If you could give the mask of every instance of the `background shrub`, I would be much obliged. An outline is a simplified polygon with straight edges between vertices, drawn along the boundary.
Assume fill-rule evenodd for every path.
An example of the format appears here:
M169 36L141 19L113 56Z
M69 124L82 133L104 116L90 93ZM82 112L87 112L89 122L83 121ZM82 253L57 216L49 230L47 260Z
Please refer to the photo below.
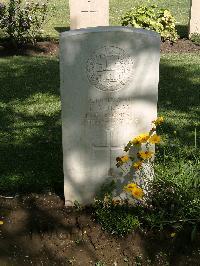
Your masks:
M162 41L168 40L174 42L178 39L178 35L176 30L175 27L175 19L172 15L170 11L167 9L160 9L155 5L141 5L139 6L134 8L130 10L121 18L122 22L122 26L132 26L138 28L142 28L152 30L157 32L160 33Z
M7 5L0 3L0 27L6 34L14 45L29 43L35 43L37 38L41 33L41 28L46 19L48 10L46 2L40 2L30 1L25 3L21 0L9 0Z

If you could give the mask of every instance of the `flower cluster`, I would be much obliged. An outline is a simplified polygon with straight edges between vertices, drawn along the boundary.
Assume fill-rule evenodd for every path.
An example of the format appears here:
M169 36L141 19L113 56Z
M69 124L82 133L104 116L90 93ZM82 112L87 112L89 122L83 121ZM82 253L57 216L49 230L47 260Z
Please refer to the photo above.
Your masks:
M118 167L122 166L122 165L131 161L133 161L133 157L127 155L123 155L125 156L117 157L116 160L117 161L116 166Z
M142 160L144 160L151 159L154 153L150 151L139 151L137 154L138 158Z
M144 177L142 173L142 171L144 163L151 163L154 155L154 153L151 149L151 145L160 143L161 139L161 137L160 136L156 134L156 127L162 124L164 121L163 117L158 117L156 120L152 121L152 126L151 130L147 133L143 133L135 137L130 141L129 141L124 150L126 152L132 153L132 148L136 149L137 151L136 157L128 155L124 155L120 157L117 157L116 160L117 161L116 166L121 168L128 163L130 164L129 173L131 173L133 169L135 173L136 171L140 177L140 178ZM130 193L131 193L132 197L138 200L141 200L144 195L143 189L138 185L136 181L134 183L130 183L125 186L124 187L124 191ZM143 149L142 147L143 144Z
M134 162L132 166L133 166L134 169L138 170L142 168L142 165L143 161L139 160L141 161L138 161Z
M137 199L141 199L142 198L144 194L143 190L134 183L132 183L128 184L128 185L124 187L124 191L125 191L132 194L133 197Z
M137 136L130 141L129 142L126 146L124 150L124 151L128 152L132 146L138 145L138 146L145 143L153 144L157 144L160 143L161 139L162 138L155 133L156 129L155 127L151 127L153 128L148 132L150 133L144 133ZM161 118L156 119L158 120L153 121L154 125L160 125L161 123Z

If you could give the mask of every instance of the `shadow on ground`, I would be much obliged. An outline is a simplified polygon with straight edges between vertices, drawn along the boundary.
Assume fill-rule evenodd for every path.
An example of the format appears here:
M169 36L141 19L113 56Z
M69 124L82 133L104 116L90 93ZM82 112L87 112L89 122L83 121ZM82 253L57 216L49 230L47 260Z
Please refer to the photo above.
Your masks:
M6 57L1 59L1 68L0 75L1 83L0 94L1 98L0 119L0 148L1 160L0 169L1 175L0 184L2 193L8 193L54 191L63 193L62 151L61 136L61 120L59 90L59 63L57 58L53 57ZM194 145L194 129L199 130L199 120L200 114L199 105L200 95L199 66L191 55L184 55L179 57L178 62L176 57L172 55L161 60L159 94L159 112L167 116L167 121L164 127L165 133L170 135L173 131L177 130L177 140L181 146L187 149ZM196 143L199 145L199 138Z
M91 209L87 209L83 211L64 208L64 203L58 196L45 194L43 195L30 194L12 199L0 199L0 211L5 224L1 226L0 257L0 265L62 265L94 265L98 262L103 262L107 265L139 265L172 265L176 266L189 265L198 265L200 257L199 247L199 234L193 243L190 240L190 235L186 232L182 232L174 238L170 237L171 232L167 231L156 234L152 232L146 233L136 232L131 234L127 237L119 238L107 233L101 229L99 225L94 222L91 217Z
M59 33L66 32L64 31L69 31L70 29L70 27L55 27L54 29Z
M59 72L58 61L56 58L38 57L33 58L19 57L11 57L3 59L2 68L0 73L2 85L0 91L2 108L0 110L1 118L1 124L0 128L1 140L0 146L1 160L0 169L1 167L1 193L6 189L9 194L21 192L25 193L53 190L63 194L62 152L61 139L60 105L59 100Z
M0 151L1 157L0 166L1 180L0 178L1 193L15 193L46 192L46 195L33 195L23 196L9 200L1 199L1 214L4 224L1 228L0 259L0 264L8 263L17 265L38 264L44 263L54 265L93 265L99 261L104 261L109 265L113 265L117 261L118 265L123 265L127 260L133 263L138 260L149 259L157 265L164 265L163 261L169 260L170 265L184 265L187 261L189 265L199 265L199 248L196 241L193 248L188 235L183 243L181 236L176 240L159 236L158 241L152 243L154 236L148 236L148 240L138 233L132 234L128 237L120 240L101 231L100 227L94 223L88 213L81 214L72 212L65 208L62 200L56 196L50 196L51 191L63 194L63 184L60 106L59 95L59 66L58 59L54 57L6 57L0 59L1 64L0 77L1 81L0 94ZM192 56L178 58L171 56L162 59L160 71L159 100L159 111L169 116L164 130L168 133L176 129L179 133L178 138L180 145L189 148L193 140L193 131L195 126L199 131L199 101L200 97L199 66ZM175 63L179 60L179 64ZM187 67L183 64L187 63Z
M188 38L189 32L189 30L188 25L182 25L178 24L180 25L176 25L176 29L178 34L180 37L181 38Z

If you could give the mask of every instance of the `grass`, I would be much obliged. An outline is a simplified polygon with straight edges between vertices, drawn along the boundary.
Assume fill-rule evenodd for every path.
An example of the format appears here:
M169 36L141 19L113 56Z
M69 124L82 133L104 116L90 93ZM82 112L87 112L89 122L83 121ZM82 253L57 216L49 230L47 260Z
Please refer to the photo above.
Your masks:
M51 11L49 15L49 19L43 28L45 37L48 36L52 38L58 38L60 32L65 30L70 27L69 12L69 6L68 1L64 0L58 0L60 1L53 0L49 0L50 7L55 7L53 12ZM170 9L175 17L177 21L178 31L180 35L186 35L187 31L188 24L189 18L190 0L173 0L169 1L163 0L152 0L151 3L154 3L161 7ZM149 1L135 0L123 0L125 1L117 0L110 0L110 25L121 25L120 17L128 10L136 5L137 5L147 2ZM2 0L2 2L6 2L9 0Z
M160 76L159 95L159 100L158 107L162 115L167 118L165 129L165 132L171 133L176 131L177 144L183 147L194 147L195 133L195 128L199 133L200 129L200 120L199 122L200 112L199 106L200 98L200 81L199 77L200 65L200 61L199 54L169 54L162 57L161 66Z
M70 26L69 15L69 6L65 0L61 0L57 2L54 0L50 0L52 6L56 3L56 9L55 16L51 18L49 22L45 26L44 30L51 36L58 37L58 32ZM187 27L189 19L190 0L173 0L169 1L163 0L154 0L150 3L155 3L161 7L170 9L174 15L177 21L178 28L180 33L187 31ZM110 0L110 25L121 25L121 17L126 11L130 9L136 5L142 4L149 1L135 0L123 0L125 1L117 0Z
M46 190L55 190L62 193L63 187L62 158L61 129L59 86L59 65L58 58L53 56L49 57L25 57L18 56L10 57L0 58L0 79L1 81L0 92L0 169L1 177L0 182L1 192L9 193L24 192L38 192ZM199 113L200 87L200 80L199 76L200 68L200 59L198 54L168 54L161 57L159 96L159 115L163 115L166 119L164 130L166 139L167 137L177 156L179 155L175 148L177 147L181 148L182 155L187 157L189 153L199 156L198 149L194 149L194 135L195 127L199 135L200 129ZM197 143L198 148L200 144L200 139L198 134Z
M0 59L1 65L0 77L1 81L1 86L0 93L1 97L0 104L1 121L0 134L0 152L1 156L0 165L1 178L0 183L3 190L7 188L11 191L38 191L51 188L61 189L63 183L62 166L61 130L60 113L59 88L59 74L58 59L54 57L9 57Z
M61 132L59 86L59 63L57 57L10 57L0 58L0 78L1 82L0 91L0 169L1 176L0 185L2 192L9 193L51 190L62 191L63 187L62 158ZM169 141L177 159L180 154L180 146L183 157L189 154L200 154L194 146L199 147L199 137L200 127L199 116L200 82L199 76L200 66L200 59L198 54L170 54L162 56L160 72L159 99L159 114L167 118L164 128L165 139ZM44 26L44 36L58 39L58 33L69 28L69 10L68 1L62 0L58 1L49 0L50 7L56 6L54 13L50 13L49 20ZM169 8L176 17L179 33L187 32L190 2L189 0L174 0L170 1L162 0L151 1L161 7ZM120 25L120 18L129 8L145 2L141 0L110 0L110 25ZM195 142L195 132L197 132L197 142ZM164 152L164 147L161 147L161 152Z

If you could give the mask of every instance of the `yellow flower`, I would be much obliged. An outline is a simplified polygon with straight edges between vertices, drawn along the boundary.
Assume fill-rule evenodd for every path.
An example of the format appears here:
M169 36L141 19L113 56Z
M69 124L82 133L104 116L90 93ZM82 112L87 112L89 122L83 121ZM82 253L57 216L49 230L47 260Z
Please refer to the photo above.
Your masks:
M144 194L143 190L134 183L132 183L128 184L128 185L124 187L124 190L131 193L133 197L138 198L136 199L140 199L142 198Z
M153 125L154 123L156 127L157 126L163 123L164 122L164 118L162 117L158 117L157 119L152 121Z
M141 168L142 167L142 163L144 162L141 161L137 161L139 162L135 162L133 165L133 167L137 170Z
M132 140L132 144L136 145L140 144L140 139L139 141L138 137L136 137Z
M123 165L124 163L128 162L129 158L130 160L129 156L125 155L126 156L118 157L116 159L117 163L116 166L119 167Z
M155 134L151 136L148 141L152 144L160 143L161 137L156 134Z
M147 142L147 141L149 138L149 133L145 133L141 134L136 137L132 140L132 143L136 145Z
M145 133L140 135L139 134L139 138L141 143L145 143L149 138L149 133Z
M121 157L121 161L124 163L128 161L129 159L130 158L126 155Z
M128 192L131 192L133 188L134 190L134 188L138 186L134 183L131 183L129 184L128 185L124 187L124 190Z
M0 221L0 225L3 225L5 223L2 221Z
M131 192L132 192L132 196L136 198L137 199L141 199L144 195L144 194L143 190L139 187L134 187Z
M150 151L139 151L141 152L137 152L139 153L137 154L139 158L144 159L142 160L149 159L153 156L154 153Z

